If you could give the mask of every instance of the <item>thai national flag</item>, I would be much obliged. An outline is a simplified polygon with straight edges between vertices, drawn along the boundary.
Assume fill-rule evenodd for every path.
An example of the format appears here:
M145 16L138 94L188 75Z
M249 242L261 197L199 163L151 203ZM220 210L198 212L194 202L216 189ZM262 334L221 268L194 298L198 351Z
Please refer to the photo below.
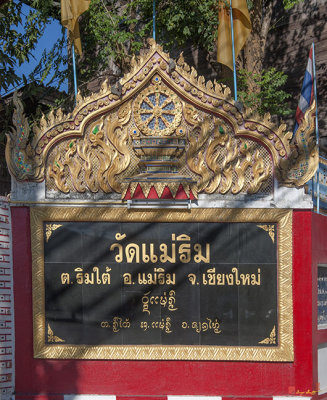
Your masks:
M314 82L313 51L313 46L312 44L310 51L304 79L301 92L301 95L296 112L295 120L295 124L293 133L294 135L303 119L305 112L312 103L314 96Z

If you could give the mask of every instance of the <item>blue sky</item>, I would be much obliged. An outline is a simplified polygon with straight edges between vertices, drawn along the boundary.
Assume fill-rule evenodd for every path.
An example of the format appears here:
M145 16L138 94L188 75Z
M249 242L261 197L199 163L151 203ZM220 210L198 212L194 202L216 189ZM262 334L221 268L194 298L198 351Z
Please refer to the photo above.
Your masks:
M47 26L43 35L40 39L33 53L32 53L34 57L30 57L29 62L26 62L19 67L17 65L16 73L20 76L24 75L27 77L34 69L43 53L44 49L50 50L57 41L61 34L61 25L59 21L52 19ZM5 92L1 91L1 96L8 94L15 90L17 88L11 87ZM30 8L24 4L23 9L23 14L26 15L28 14ZM67 81L59 88L67 92L68 85ZM47 83L47 79L44 82L45 86ZM18 30L23 27L18 27Z

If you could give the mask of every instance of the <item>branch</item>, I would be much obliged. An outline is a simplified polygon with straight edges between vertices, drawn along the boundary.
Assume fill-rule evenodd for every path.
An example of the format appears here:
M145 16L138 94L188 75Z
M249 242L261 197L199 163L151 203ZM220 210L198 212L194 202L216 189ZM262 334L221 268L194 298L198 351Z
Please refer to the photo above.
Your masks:
M262 17L261 36L261 51L263 55L264 53L265 47L268 34L270 27L272 17L273 9L273 1L268 1L268 4L265 6L263 6L263 10L262 14L263 18Z

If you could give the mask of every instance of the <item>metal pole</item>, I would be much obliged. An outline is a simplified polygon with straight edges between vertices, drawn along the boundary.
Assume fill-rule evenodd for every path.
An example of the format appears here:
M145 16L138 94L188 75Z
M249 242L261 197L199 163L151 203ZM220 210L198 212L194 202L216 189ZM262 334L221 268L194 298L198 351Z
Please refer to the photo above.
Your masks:
M319 160L318 162L318 167L316 175L317 183L317 212L319 215L320 211L320 185L319 178L320 180L319 175L320 175L319 172Z
M315 177L314 175L311 179L310 184L311 182L312 197L312 201L314 206L315 196L315 188L314 177Z
M73 67L74 83L75 98L75 102L76 102L77 94L77 78L76 71L75 54L74 43L72 43L72 53Z
M156 4L155 0L153 0L153 38L156 42Z
M318 108L317 95L316 76L315 57L315 47L313 42L312 45L313 53L312 51L313 65L313 73L314 91L314 95L316 103L316 119L315 123L316 131L316 144L319 145L319 137L318 118Z
M233 19L232 4L232 0L230 0L230 11L231 29L232 48L233 64L233 70L234 88L234 98L236 102L237 100L237 82L236 71L235 52L234 38Z
M319 172L320 167L319 162L319 137L318 116L318 107L317 94L316 77L315 56L315 46L313 42L312 45L312 50L313 70L313 78L314 90L314 94L316 105L316 116L315 121L316 139L316 143L318 150L318 159L317 180L317 212L319 215L320 211L320 193Z

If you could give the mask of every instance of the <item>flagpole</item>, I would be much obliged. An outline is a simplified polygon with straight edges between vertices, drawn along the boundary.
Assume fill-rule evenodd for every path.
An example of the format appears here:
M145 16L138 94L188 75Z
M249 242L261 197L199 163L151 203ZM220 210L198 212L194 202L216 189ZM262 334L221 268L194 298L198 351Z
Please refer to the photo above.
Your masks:
M153 0L153 38L156 42L156 4L155 0Z
M312 193L311 191L313 205L314 205L315 197L315 174L311 179L311 187Z
M76 70L75 53L74 44L72 41L72 48L71 46L72 52L73 69L74 81L75 100L75 104L76 103L77 93L77 77Z
M320 211L320 193L319 172L319 136L318 115L318 107L317 94L316 77L315 56L315 46L313 42L312 45L312 49L313 69L313 76L314 90L314 94L316 105L316 114L315 123L316 139L316 143L318 150L318 160L317 179L317 212L319 215Z
M234 98L236 102L237 100L237 83L236 70L235 51L234 36L233 19L232 4L232 0L230 0L230 11L231 27L231 31L232 47L233 65L233 70L234 88Z

